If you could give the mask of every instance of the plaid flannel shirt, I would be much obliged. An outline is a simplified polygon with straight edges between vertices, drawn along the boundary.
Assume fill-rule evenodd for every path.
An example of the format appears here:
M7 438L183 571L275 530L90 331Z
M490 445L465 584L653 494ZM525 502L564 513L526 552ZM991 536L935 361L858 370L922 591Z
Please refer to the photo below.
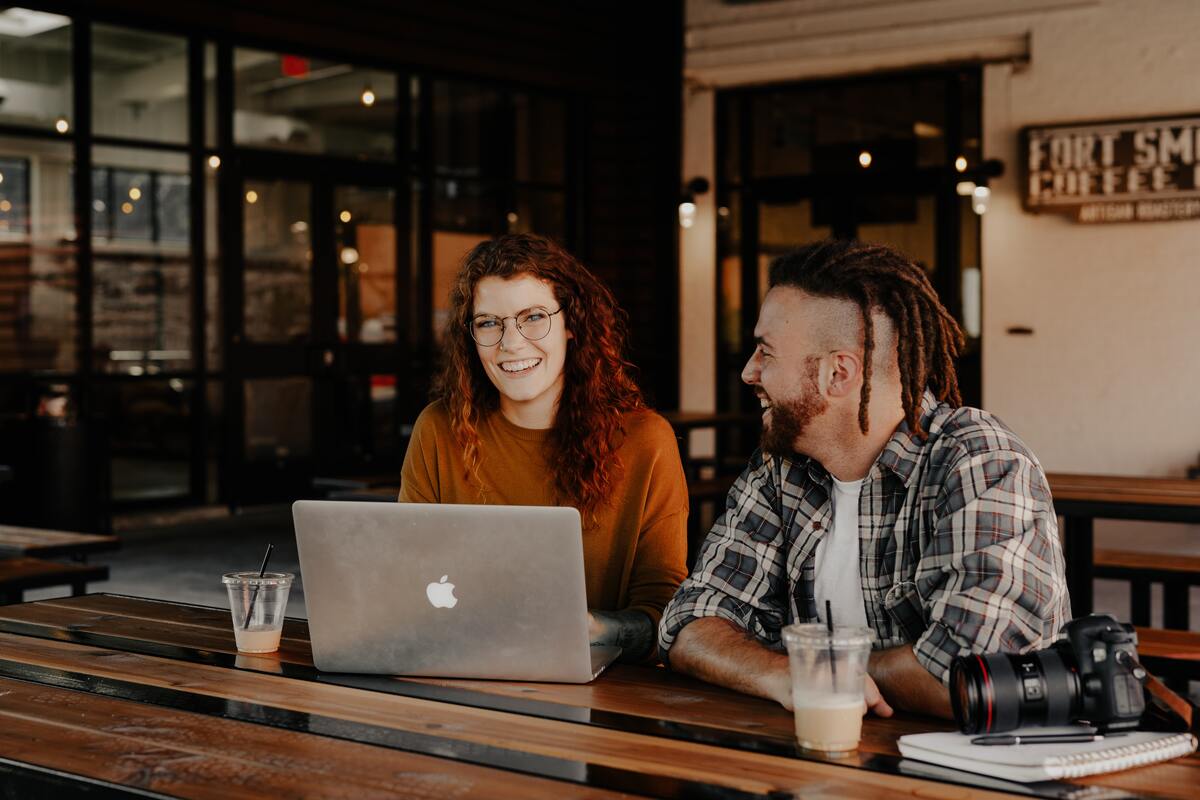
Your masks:
M913 642L917 659L937 678L948 684L951 659L963 652L1022 652L1048 646L1071 616L1055 513L1042 466L1024 444L994 416L974 408L952 408L925 392L920 420L929 437L921 442L903 423L881 452L864 480L860 497L860 572L866 616L876 638L876 650ZM659 648L665 663L678 633L688 623L702 617L721 617L737 625L771 648L782 648L780 628L790 623L818 621L814 592L815 549L822 535L832 529L831 477L819 463L809 458L774 458L757 451L726 497L726 511L709 532L693 569L665 610L659 630Z

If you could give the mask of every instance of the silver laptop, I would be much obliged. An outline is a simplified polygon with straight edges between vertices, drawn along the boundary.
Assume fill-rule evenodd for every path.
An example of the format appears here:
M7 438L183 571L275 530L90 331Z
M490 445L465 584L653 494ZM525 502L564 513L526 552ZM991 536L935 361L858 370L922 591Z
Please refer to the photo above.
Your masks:
M572 508L333 501L297 501L293 511L314 663L322 671L584 683L596 677L621 652L619 647L589 647L580 515Z

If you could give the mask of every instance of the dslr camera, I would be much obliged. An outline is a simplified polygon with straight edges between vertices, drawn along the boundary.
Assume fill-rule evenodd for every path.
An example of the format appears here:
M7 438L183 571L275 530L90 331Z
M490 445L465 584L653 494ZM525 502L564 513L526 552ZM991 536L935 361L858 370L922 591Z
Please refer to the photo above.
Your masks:
M1132 626L1121 624L1109 615L1093 614L1070 621L1062 630L1066 636L1045 649L1020 655L999 653L957 656L952 663L950 675L950 695L955 718L963 733L974 734L1009 731L1024 726L1054 726L1085 722L1102 732L1135 729L1145 709L1142 681L1147 674L1137 660L1137 638Z

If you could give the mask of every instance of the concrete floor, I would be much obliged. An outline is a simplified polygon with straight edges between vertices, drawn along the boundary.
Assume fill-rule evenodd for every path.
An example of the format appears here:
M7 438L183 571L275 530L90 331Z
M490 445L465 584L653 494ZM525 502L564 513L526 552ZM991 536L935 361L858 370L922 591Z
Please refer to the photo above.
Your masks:
M220 577L227 571L258 570L268 543L274 544L268 570L294 573L296 580L289 596L287 616L306 617L299 565L289 505L248 510L236 516L119 532L123 544L117 552L95 554L89 561L110 566L110 579L106 582L89 585L89 591L106 592L228 608L230 603ZM65 592L53 589L25 592L27 601L62 596Z

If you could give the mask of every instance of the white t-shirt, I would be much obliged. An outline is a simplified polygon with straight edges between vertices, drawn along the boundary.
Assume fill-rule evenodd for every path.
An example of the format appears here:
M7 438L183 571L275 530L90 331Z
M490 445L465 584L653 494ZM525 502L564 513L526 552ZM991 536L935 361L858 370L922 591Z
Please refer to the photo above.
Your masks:
M860 572L859 503L863 480L843 482L833 478L833 527L822 536L815 551L815 581L814 592L819 620L825 623L825 601L831 601L834 625L867 626Z

